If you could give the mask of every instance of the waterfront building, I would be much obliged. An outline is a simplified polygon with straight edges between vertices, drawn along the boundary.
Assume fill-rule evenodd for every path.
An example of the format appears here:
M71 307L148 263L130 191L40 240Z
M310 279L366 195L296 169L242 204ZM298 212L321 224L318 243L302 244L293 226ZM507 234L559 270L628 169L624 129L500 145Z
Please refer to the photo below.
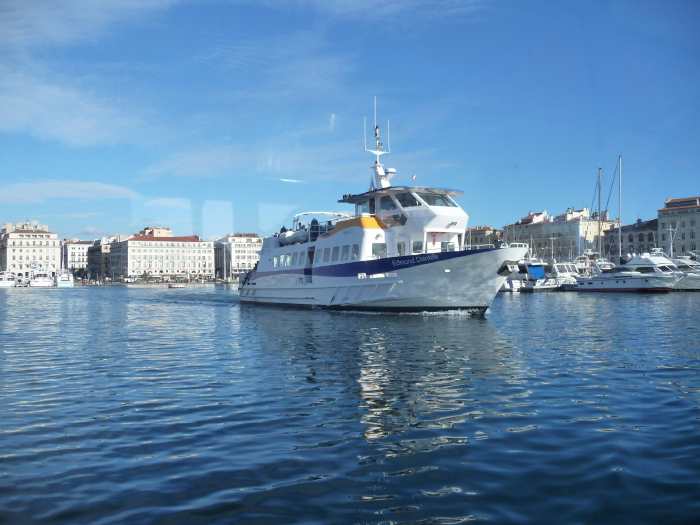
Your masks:
M262 245L262 239L255 233L234 233L225 236L217 240L215 244L216 256L216 275L222 278L237 277L251 270L259 260L259 255Z
M88 250L94 243L94 241L82 240L72 239L74 240L68 240L64 239L62 246L62 260L63 268L68 270L72 273L86 273L88 262Z
M87 270L88 278L95 280L99 280L112 279L111 262L110 256L111 244L115 242L120 242L128 237L120 234L115 236L107 236L97 240L88 248L87 256L88 262Z
M553 257L558 260L570 260L588 250L599 251L598 246L606 231L617 224L609 219L606 212L602 213L599 222L597 213L593 213L587 208L578 209L568 208L564 213L555 216L551 215L546 211L530 212L516 223L505 226L503 232L503 239L508 242L523 242L529 244L533 255L548 258Z
M495 245L499 244L502 239L503 231L490 226L476 226L466 228L466 235L465 239L468 246L472 246Z
M109 252L111 273L115 278L214 278L214 243L210 241L203 241L197 235L181 236L174 236L169 228L155 227L147 227L136 234L125 239L111 243Z
M645 221L638 219L635 223L622 226L622 253L623 257L629 258L634 255L650 252L654 248L658 246L657 241L658 220L654 219ZM618 244L620 231L616 225L609 230L605 232L604 241L604 253L611 259L616 258L619 252Z
M683 255L698 254L700 243L700 196L681 198L670 198L665 200L665 207L658 210L658 228L657 237L660 241L659 246L669 255Z
M18 277L29 277L33 271L44 271L54 276L59 270L61 265L61 245L56 233L50 232L48 226L34 222L13 224L5 224L0 231L0 271L7 271L15 273Z

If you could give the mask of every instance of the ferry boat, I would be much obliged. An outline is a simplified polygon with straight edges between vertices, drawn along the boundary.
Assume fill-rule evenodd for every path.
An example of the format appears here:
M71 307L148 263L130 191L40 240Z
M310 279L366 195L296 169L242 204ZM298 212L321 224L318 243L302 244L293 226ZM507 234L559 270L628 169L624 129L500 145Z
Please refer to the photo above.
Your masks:
M366 151L374 155L372 183L368 192L343 195L338 202L354 206L354 213L324 212L307 212L296 216L291 231L284 228L279 233L264 239L259 262L240 282L240 302L363 310L396 311L464 310L479 314L485 314L509 272L508 266L525 257L527 245L491 247L471 249L464 245L468 214L453 200L461 191L441 188L390 185L397 170L384 167L380 158L386 154L375 118L375 147Z
M6 288L15 287L17 279L15 274L11 272L0 272L0 288Z
M29 283L29 287L54 287L55 285L54 280L48 272L44 271L38 271L33 273L30 279Z

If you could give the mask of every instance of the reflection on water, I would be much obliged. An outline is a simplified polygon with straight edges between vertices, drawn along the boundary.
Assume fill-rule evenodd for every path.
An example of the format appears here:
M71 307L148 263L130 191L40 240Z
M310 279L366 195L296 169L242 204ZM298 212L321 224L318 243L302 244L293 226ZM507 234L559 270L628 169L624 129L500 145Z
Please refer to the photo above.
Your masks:
M560 294L499 297L486 321L459 315L373 315L239 305L231 291L223 288L166 290L110 287L63 290L0 290L0 521L70 523L268 523L272 522L455 523L470 521L592 522L691 520L698 513L700 352L699 294L673 294L655 297Z

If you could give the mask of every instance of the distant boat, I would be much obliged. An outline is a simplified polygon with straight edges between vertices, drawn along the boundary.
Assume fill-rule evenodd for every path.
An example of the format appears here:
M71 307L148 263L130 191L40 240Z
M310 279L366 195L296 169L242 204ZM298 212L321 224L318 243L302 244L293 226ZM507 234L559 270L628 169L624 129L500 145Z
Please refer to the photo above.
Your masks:
M30 279L29 283L29 287L40 287L45 288L50 287L54 287L55 285L54 279L52 278L50 274L44 271L38 271L33 273Z
M185 288L187 286L183 283L168 283L168 288L175 289Z
M606 271L598 268L596 273L590 276L577 279L576 291L589 292L670 292L681 278L667 259L647 253L634 257L627 263Z
M0 272L0 288L6 288L15 287L17 279L15 274L11 272Z
M60 272L56 277L56 286L59 288L65 288L74 287L74 279L72 273L65 271Z

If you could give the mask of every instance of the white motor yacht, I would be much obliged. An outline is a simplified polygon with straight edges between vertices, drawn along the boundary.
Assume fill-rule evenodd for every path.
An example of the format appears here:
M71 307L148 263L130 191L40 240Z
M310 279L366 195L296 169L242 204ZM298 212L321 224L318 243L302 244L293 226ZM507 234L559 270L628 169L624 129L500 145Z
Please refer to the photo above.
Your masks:
M627 263L610 269L603 266L595 266L592 276L578 278L576 290L586 292L668 292L672 290L680 277L677 273L664 259L650 254L646 253L634 257Z
M667 256L659 249L654 249L651 254L664 257L667 261L667 265L677 272L680 278L674 286L674 290L683 291L700 291L700 263L691 259L688 255L671 259Z
M525 269L520 271L526 274L520 289L521 292L531 292L554 291L560 287L557 280L550 275L547 275L545 262L535 260L531 260L524 263Z
M34 272L30 279L29 283L29 287L54 287L55 285L54 280L48 272L42 271Z
M375 148L367 151L375 156L372 184L368 192L344 195L338 202L354 206L354 213L324 212L309 212L297 215L291 228L264 239L259 262L240 282L240 302L319 307L338 309L393 311L414 311L460 309L482 314L488 309L509 272L508 266L523 258L528 248L523 245L471 249L464 244L468 215L454 200L461 192L442 188L390 185L397 170L384 167L380 157L386 154L381 140L379 127L374 125Z
M65 270L60 272L56 277L56 286L59 288L67 288L74 287L74 277L70 271Z
M0 272L0 288L5 288L16 287L17 279L15 274L11 272Z

